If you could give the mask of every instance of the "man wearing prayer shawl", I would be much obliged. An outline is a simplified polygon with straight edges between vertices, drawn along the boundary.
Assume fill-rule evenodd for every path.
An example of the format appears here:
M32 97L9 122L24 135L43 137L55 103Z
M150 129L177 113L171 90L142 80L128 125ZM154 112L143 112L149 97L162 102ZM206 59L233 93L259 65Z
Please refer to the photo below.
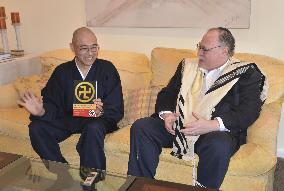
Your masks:
M133 123L130 134L130 151L128 167L128 174L130 175L154 178L159 161L159 156L163 148L167 148L172 147L172 155L184 160L194 160L194 153L198 154L199 160L196 177L195 167L193 173L193 184L209 188L218 189L221 185L228 169L230 158L246 141L247 131L248 127L258 118L267 93L267 85L266 78L254 63L241 62L233 57L235 46L235 40L230 31L225 28L220 27L209 29L205 34L202 39L197 45L197 59L183 59L177 69L167 86L160 91L157 97L155 112L152 116L140 119Z

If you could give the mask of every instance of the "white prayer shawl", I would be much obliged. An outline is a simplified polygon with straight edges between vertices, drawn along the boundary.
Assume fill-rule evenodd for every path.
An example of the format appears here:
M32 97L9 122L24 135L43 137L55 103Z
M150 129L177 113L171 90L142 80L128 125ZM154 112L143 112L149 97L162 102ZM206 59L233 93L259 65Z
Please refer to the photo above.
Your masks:
M171 154L181 159L186 160L191 160L194 166L193 171L193 182L195 185L196 175L195 170L194 149L194 145L197 140L200 136L186 136L182 133L180 133L180 129L184 129L183 125L196 120L192 115L192 111L196 113L200 116L206 119L210 120L216 106L227 93L239 79L241 75L245 73L249 67L258 67L254 64L242 62L236 59L231 58L219 77L209 89L205 94L203 86L204 86L203 81L204 82L202 73L198 66L197 60L193 60L187 59L183 60L182 78L180 91L178 95L177 103L176 108L176 113L180 114L177 121L176 120L173 126L176 134L176 138L173 144L173 149ZM263 90L261 96L262 101L266 100L267 88L267 84L266 79L263 75Z

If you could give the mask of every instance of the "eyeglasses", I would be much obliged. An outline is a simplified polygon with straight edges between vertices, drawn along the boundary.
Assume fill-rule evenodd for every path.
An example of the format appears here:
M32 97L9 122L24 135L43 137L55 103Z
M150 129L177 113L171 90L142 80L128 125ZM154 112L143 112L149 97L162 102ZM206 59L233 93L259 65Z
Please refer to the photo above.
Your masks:
M216 46L211 48L207 48L203 46L200 45L200 43L197 44L197 49L198 51L202 50L203 52L207 52L214 49L221 47L221 45Z
M83 45L79 46L79 52L82 54L84 54L90 51L91 52L97 53L96 52L98 51L99 47L99 45L97 44L92 44L94 45L86 46L88 45Z

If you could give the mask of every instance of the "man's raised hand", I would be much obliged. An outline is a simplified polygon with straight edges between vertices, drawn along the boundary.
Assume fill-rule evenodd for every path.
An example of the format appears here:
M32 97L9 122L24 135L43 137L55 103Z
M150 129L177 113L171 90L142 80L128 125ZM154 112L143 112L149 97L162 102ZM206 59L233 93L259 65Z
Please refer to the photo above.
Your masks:
M17 102L20 106L25 107L26 110L30 113L35 116L43 116L45 112L44 108L43 107L43 101L41 96L41 98L37 98L31 91L26 91L20 95L20 99Z

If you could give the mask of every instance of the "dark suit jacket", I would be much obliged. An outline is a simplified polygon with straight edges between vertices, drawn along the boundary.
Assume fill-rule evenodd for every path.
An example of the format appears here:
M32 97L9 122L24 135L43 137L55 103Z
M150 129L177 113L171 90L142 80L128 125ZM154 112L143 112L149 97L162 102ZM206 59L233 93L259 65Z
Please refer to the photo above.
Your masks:
M263 102L261 101L260 96L262 90L262 86L264 77L257 67L250 67L245 74L242 75L238 81L216 106L213 114L212 112L212 120L216 117L220 117L223 121L226 128L230 130L230 134L238 139L239 145L246 143L247 129L259 116ZM171 79L167 86L160 91L157 97L155 108L155 112L152 116L157 118L159 111L175 111L177 98L181 85L181 77L182 63L180 63L174 75Z

